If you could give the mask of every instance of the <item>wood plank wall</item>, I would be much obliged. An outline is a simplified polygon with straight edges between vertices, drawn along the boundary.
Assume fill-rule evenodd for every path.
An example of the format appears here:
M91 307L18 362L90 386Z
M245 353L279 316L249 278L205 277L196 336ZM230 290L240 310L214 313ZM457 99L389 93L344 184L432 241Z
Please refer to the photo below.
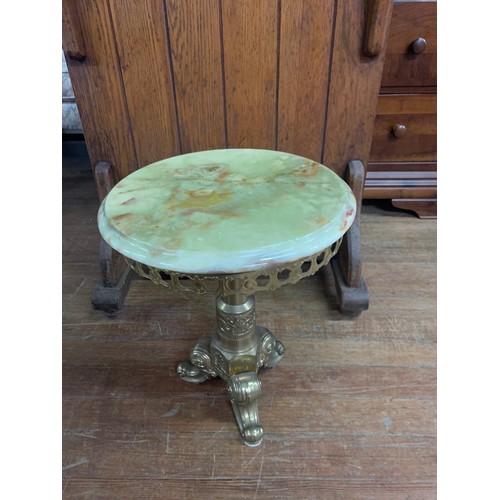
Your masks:
M68 66L73 83L92 164L105 160L115 166L118 180L136 169L158 160L178 154L210 149L247 147L282 150L320 161L342 175L348 160L357 159L367 162L383 63L384 54L374 58L363 56L362 46L367 14L364 0L341 2L337 0L158 0L104 0L93 2L64 0L76 8L78 25L86 44L87 58L84 62L69 61Z
M325 120L316 118L324 115L330 74L335 0L301 0L293 3L276 0L194 0L189 2L174 0L148 0L140 5L124 0L110 0L110 12L118 50L119 62L139 167L161 158L191 151L229 147L255 147L284 150L321 161L323 148ZM141 142L137 136L145 135L155 139ZM143 145L153 143L157 146L143 151Z

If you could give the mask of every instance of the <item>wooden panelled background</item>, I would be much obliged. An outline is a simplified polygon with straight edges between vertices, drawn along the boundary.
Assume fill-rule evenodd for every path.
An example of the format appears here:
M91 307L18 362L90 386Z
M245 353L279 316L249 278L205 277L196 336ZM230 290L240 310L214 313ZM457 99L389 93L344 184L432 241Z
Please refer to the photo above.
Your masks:
M135 2L124 0L68 1L77 13L73 23L80 26L87 56L84 62L70 60L68 64L93 165L107 160L116 168L118 179L143 165L177 154L209 149L247 147L284 150L322 162L341 173L350 159L368 159L373 122L384 57L366 58L362 53L363 34L366 22L365 1L340 2L333 0L150 0Z

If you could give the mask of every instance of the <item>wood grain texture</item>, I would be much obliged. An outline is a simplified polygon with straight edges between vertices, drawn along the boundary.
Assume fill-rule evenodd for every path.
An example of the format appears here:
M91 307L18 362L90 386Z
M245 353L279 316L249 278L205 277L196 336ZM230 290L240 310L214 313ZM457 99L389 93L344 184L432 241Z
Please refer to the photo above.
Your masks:
M279 87L278 114L278 138L277 149L309 158L320 162L323 147L324 121L325 108L327 100L334 18L334 13L336 2L332 0L301 0L292 2L282 2L281 9Z
M437 82L437 5L436 1L418 2L395 3L393 13L389 35L381 85L385 87L405 87L409 86L416 87L430 87L435 89ZM412 42L419 38L424 38L426 42L426 49L420 54L416 55L409 49Z
M345 174L345 179L355 194L357 210L353 224L350 229L345 235L339 253L339 260L341 264L345 282L349 287L359 287L362 282L361 236L360 233L360 225L362 205L363 189L365 178L365 171L362 161L355 160L348 163Z
M370 161L378 162L389 161L435 161L437 157L437 95L384 95L379 97L373 131L372 143L370 153ZM406 132L402 138L394 137L393 128L397 124L403 124L406 128Z
M405 197L428 198L436 198L437 194L437 173L434 171L425 171L411 170L401 171L375 171L367 173L363 194L365 198L396 198Z
M369 162L367 166L367 172L386 172L389 176L389 172L405 172L409 171L418 172L437 172L437 166L436 162Z
M387 38L387 34L390 26L386 19L391 19L392 4L394 0L372 0L368 5L368 11L364 37L363 44L363 51L365 55L371 57L378 56L384 49Z
M309 498L320 499L343 498L351 500L364 500L368 498L378 498L386 500L429 500L437 498L432 488L426 485L418 486L401 483L395 486L380 487L369 482L344 482L332 480L322 480L318 483L316 479L279 478L273 481L245 479L230 479L223 478L209 482L204 480L179 479L155 481L113 479L109 480L94 480L95 488L90 489L87 480L69 480L66 484L67 498L81 498L85 499L102 498L112 498L135 499L139 498L158 499L171 498L198 499L201 491L211 498L245 499L253 498L256 494L263 498L284 499L294 498L298 499ZM99 493L99 497L91 496ZM373 494L376 487L376 495Z
M86 60L82 63L67 58L67 64L79 110L83 129L88 146L92 165L94 166L101 161L108 161L115 169L120 179L138 167L127 107L123 90L120 66L107 2L76 2L79 24L86 48ZM67 44L72 42L64 37L67 32L63 31L63 49L66 53L68 49ZM77 0L65 0L66 3Z
M392 198L394 206L414 211L419 217L437 217L437 171L436 154L437 147L436 126L436 74L437 30L436 1L406 1L395 2L389 35L381 85L381 96L378 103L364 193L364 198ZM419 50L415 52L414 47L417 40ZM395 128L400 131L400 138L394 132Z
M203 150L224 148L226 146L224 112L224 95L219 0L192 0L188 2L179 0L166 0L166 7L169 29L171 54L175 80L176 94L179 117L179 126L183 153Z
M276 149L276 122L278 46L278 0L222 0L223 55L224 59L228 148L247 148Z
M127 0L110 0L114 34L119 55L124 87L137 156L138 168L170 156L174 156L180 153L177 120L169 58L169 50L166 32L166 24L163 0L147 0L139 2L131 2Z
M404 199L391 199L392 203L395 207L413 211L417 214L419 218L423 218L425 219L430 218L432 219L437 218L437 198L427 198L421 199L414 197L416 198Z
M377 115L398 114L436 114L437 98L435 94L427 95L429 94L416 94L414 95L385 95L380 97L377 103L376 111Z
M99 273L98 262L99 235L96 223L98 200L90 169L63 170L63 267L62 362L63 498L118 498L123 499L152 498L269 498L427 499L436 497L436 221L420 221L404 213L366 207L361 216L363 239L363 274L370 291L370 309L355 321L345 319L335 310L335 286L327 269L292 286L256 295L258 323L267 326L288 348L283 361L272 370L260 371L264 394L258 407L267 437L259 448L242 447L222 380L193 386L176 378L175 364L184 358L199 335L211 333L215 325L213 297L172 293L145 280L133 279L124 309L114 320L91 308L89 300Z
M369 155L372 131L384 58L385 44L376 58L369 58L363 54L363 39L367 13L363 0L355 0L348 2L339 2L337 11L331 75L324 149L323 163L341 175L343 174L348 161L357 160L366 161ZM379 22L390 23L391 8L386 13L386 18Z
M98 162L94 169L94 174L97 191L100 201L104 200L104 199L114 186L116 183L116 177L112 166L107 162Z
M126 264L122 256L108 245L105 241L101 239L100 246L100 254L99 259L103 285L107 287L113 287L117 285L126 267ZM96 184L99 200L102 201L116 184L116 177L112 167L108 162L100 162L95 166L94 173L94 177Z
M72 0L64 0L62 3L62 28L63 38L65 46L66 56L70 59L80 62L84 61L86 57L86 49L85 42L81 28L78 13L75 2Z

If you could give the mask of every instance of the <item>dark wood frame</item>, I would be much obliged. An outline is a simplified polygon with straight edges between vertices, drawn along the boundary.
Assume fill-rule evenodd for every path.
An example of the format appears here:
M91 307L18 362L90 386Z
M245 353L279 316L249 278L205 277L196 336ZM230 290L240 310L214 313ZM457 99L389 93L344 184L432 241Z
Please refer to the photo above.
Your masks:
M101 238L99 253L99 260L101 275L101 280L96 286L92 300L92 304L94 308L102 310L111 315L115 314L122 309L129 287L132 275L132 271L126 263L122 256L112 248ZM116 176L111 165L107 162L99 162L94 169L94 176L100 201L103 200L116 183Z

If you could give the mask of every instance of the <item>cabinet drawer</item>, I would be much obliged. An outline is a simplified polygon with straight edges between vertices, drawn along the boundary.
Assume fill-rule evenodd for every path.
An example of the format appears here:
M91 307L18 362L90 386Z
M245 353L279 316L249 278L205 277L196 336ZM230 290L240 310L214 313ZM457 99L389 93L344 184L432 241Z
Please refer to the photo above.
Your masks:
M428 86L435 87L437 83L437 49L436 2L398 2L394 4L382 79L381 87L405 87Z
M371 149L369 161L375 162L392 161L435 161L437 154L436 105L437 98L435 94L423 95L383 95L379 96L373 132Z

